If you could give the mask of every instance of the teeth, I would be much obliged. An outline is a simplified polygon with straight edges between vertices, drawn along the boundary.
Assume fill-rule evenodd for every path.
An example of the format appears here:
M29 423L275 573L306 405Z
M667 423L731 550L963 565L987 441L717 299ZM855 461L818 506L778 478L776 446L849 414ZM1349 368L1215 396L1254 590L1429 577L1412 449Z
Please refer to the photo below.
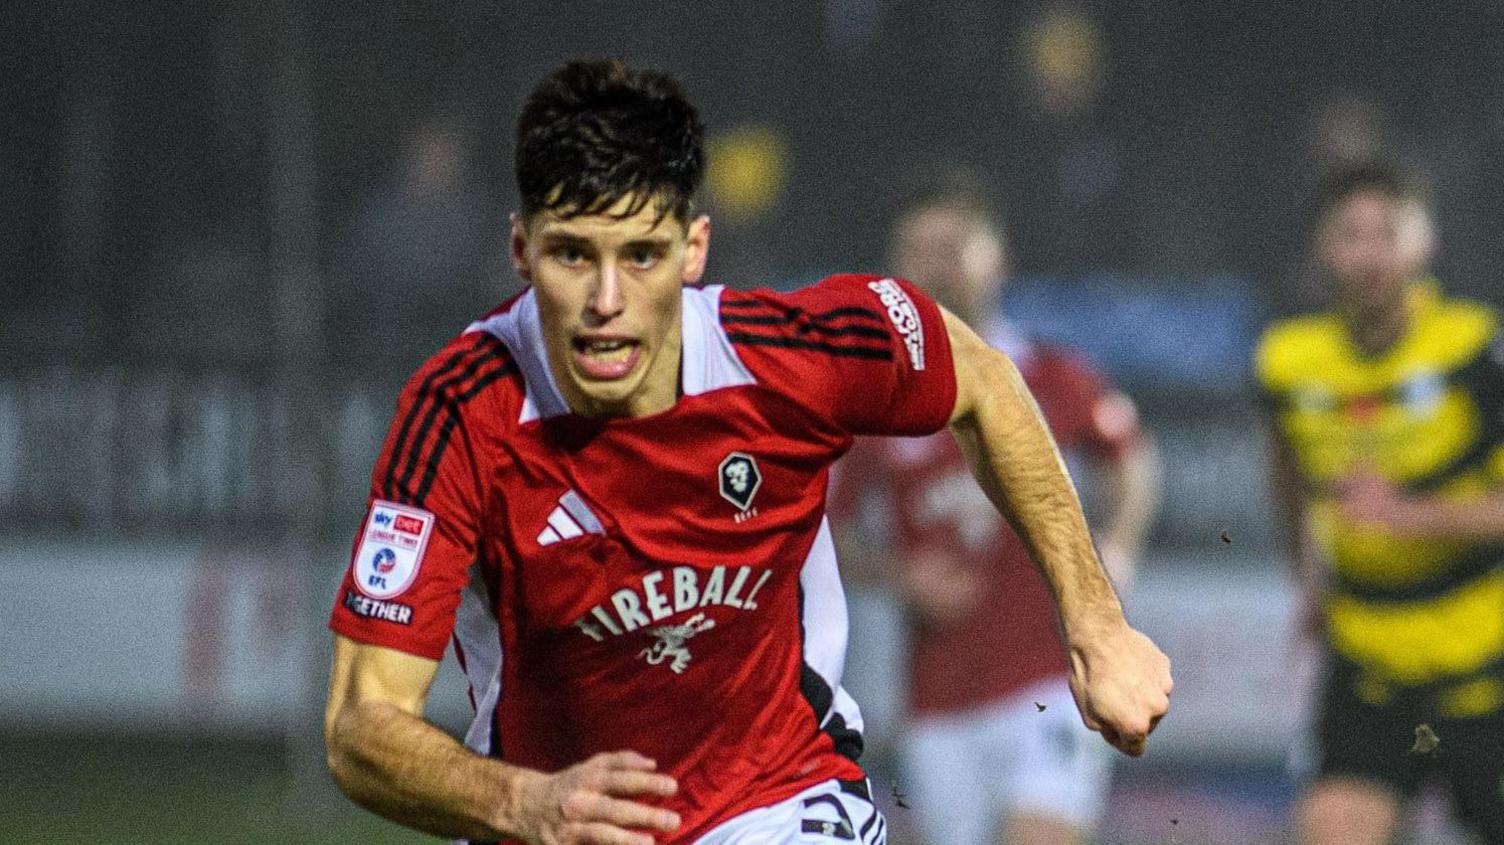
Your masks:
M585 343L583 351L591 357L610 362L618 362L626 360L632 352L632 345L629 341L617 340L594 340Z

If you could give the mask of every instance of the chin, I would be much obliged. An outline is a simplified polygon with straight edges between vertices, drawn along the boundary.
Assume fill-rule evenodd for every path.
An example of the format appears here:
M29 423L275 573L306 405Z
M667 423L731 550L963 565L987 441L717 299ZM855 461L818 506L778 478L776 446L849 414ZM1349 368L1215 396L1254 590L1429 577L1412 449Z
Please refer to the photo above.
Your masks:
M640 381L639 373L633 372L620 379L606 382L576 378L573 385L575 391L584 401L591 412L606 415L625 413Z

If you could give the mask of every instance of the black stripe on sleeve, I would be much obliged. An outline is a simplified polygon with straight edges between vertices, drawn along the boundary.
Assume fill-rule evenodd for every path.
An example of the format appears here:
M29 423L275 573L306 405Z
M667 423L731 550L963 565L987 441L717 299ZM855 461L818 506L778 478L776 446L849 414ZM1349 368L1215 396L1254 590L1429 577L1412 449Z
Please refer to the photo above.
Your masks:
M879 310L858 306L844 306L817 312L811 312L799 306L787 305L754 298L748 299L727 299L723 298L720 304L723 310L728 309L736 311L759 308L774 312L783 316L788 321L805 319L819 321L828 321L847 317L865 320L881 325L887 320ZM730 318L734 315L725 314L722 318Z
M422 383L413 402L404 418L391 451L387 456L387 467L381 488L383 499L396 500L395 479L398 460L411 434L412 426L423 407L427 398L432 395L435 385L456 367L467 356L482 350L485 346L484 335L478 335L472 344L453 353L444 363L429 374Z
M861 325L834 326L819 322L795 322L781 315L750 315L728 314L722 316L721 321L723 325L789 326L799 334L815 333L828 336L853 336L886 341L891 337L887 329Z
M402 473L393 489L402 503L415 504L407 494L411 491L410 483L420 461L421 455L428 442L431 429L440 412L446 405L450 393L468 381L487 364L501 359L506 351L503 344L487 333L490 342L482 345L489 347L470 360L465 367L434 385L429 396L421 396L420 400L426 409L409 449Z
M892 350L886 347L880 348L856 345L852 346L839 346L824 342L791 337L758 335L739 332L727 332L728 339L735 343L813 350L840 357L850 357L880 360L892 360Z
M855 306L847 306L820 312L809 313L810 318L817 320L829 320L844 317L856 317L869 320L882 325L885 321L885 317L876 310ZM794 309L797 313L800 309Z
M438 434L434 448L426 464L424 473L414 496L414 505L421 507L434 482L444 454L454 429L460 422L460 407L497 380L519 370L514 362L509 362L483 375L468 389L457 396L446 398L447 416Z

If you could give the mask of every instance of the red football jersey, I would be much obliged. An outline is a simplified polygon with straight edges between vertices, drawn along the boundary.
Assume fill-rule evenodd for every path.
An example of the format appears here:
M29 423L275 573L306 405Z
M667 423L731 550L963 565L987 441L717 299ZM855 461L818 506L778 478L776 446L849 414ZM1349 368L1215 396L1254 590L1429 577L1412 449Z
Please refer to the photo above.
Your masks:
M886 528L896 566L938 559L969 573L979 585L970 612L942 626L917 626L911 638L909 704L915 714L955 712L997 702L1012 692L1068 670L1051 595L1022 542L978 487L959 449L948 432L921 438L862 441L837 468L831 515L839 521L857 518L858 511L880 516L864 520L870 530L875 522ZM1109 461L1118 460L1138 436L1137 418L1130 400L1106 385L1079 356L1063 348L1030 343L1001 327L989 333L989 342L1009 353L1039 404L1061 451Z
M844 599L824 512L828 468L858 434L922 434L942 428L956 401L948 338L937 307L905 282L846 274L790 294L689 287L683 292L681 396L671 410L641 418L587 419L571 414L549 371L535 297L529 290L480 321L423 366L406 387L374 474L369 511L332 613L332 630L351 638L439 660L451 637L469 678L478 713L466 739L471 749L551 772L605 750L632 748L653 758L681 784L678 796L664 802L685 820L674 841L688 842L742 811L778 802L822 780L860 778L861 714L840 685L847 627Z

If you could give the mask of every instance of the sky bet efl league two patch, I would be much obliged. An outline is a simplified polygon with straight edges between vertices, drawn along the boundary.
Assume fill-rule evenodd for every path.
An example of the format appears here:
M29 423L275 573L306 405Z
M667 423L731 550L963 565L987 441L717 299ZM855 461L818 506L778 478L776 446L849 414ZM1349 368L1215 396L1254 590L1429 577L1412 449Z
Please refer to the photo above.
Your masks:
M429 512L376 499L372 504L359 546L352 564L352 575L355 585L363 594L376 599L390 599L403 593L415 579L436 518Z

